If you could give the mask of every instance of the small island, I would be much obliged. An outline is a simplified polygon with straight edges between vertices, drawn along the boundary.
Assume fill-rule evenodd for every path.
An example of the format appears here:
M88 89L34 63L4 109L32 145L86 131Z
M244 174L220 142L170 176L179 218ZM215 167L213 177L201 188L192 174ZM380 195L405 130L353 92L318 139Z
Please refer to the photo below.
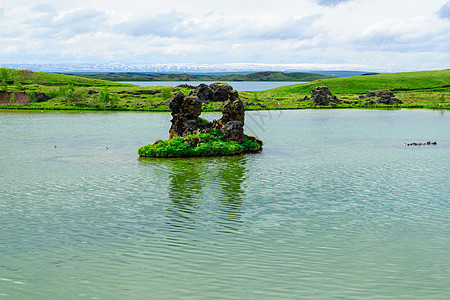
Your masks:
M142 157L156 157L160 158L183 157L222 156L262 151L263 142L255 137L244 134L244 126L245 112L244 105L237 92L229 85L225 83L216 83L210 85L202 84L193 92L187 95L178 90L168 102L172 117L169 133L169 140L164 141L158 140L154 143L140 148L137 153ZM199 117L202 111L202 104L210 102L223 102L221 119L210 121Z

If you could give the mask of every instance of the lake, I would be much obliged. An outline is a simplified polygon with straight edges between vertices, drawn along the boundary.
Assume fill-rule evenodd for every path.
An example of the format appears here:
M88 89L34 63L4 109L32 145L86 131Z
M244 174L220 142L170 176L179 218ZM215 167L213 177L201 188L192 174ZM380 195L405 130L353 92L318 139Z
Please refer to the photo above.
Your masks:
M348 110L246 111L246 132L257 136L265 142L262 153L230 157L179 159L139 159L136 152L140 146L168 137L171 115L167 113L105 112L0 112L0 299L311 299L446 299L450 293L450 179L450 113L446 111L416 110ZM407 147L403 143L436 141L437 145ZM212 113L202 115L211 120L220 115Z
M234 81L230 82L225 82L233 86L234 90L241 91L262 91L278 87L296 84L305 83L307 82L302 82L268 81ZM208 85L213 83L216 81L125 81L121 83L126 83L144 87L147 86L172 86L174 87L183 84L188 84L193 86L197 86L202 83L208 84Z

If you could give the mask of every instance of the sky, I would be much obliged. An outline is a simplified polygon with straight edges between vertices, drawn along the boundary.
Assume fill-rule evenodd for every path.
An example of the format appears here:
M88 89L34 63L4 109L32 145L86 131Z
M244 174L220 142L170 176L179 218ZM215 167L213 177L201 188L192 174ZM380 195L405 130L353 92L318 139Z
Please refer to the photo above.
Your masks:
M317 64L333 66L344 65L375 70L403 71L414 70L434 70L450 68L450 1L444 0L224 0L156 0L0 0L0 65L6 63L86 63L157 64L184 63L207 64L244 63L282 64Z

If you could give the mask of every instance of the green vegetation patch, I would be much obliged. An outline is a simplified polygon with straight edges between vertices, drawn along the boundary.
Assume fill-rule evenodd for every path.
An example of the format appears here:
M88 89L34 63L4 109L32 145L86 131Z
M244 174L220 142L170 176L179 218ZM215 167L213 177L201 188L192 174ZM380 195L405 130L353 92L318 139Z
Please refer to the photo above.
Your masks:
M138 150L138 154L142 157L156 157L160 158L181 157L199 157L231 155L261 151L263 142L251 136L245 136L241 145L235 141L225 141L223 136L220 135L218 129L213 129L208 133L203 133L178 137L168 140L159 140L154 143L142 147Z

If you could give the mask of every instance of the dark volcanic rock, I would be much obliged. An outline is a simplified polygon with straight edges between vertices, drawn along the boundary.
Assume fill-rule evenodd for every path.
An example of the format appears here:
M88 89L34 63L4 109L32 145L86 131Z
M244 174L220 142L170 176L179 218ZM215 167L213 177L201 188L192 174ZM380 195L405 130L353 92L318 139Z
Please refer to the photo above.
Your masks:
M241 144L244 136L243 130L245 115L245 111L243 102L239 98L233 101L229 100L224 102L222 109L222 119L212 121L210 127L220 129L221 135L223 135L227 141L235 141Z
M422 142L424 143L420 142L406 143L405 142L405 146L420 146L433 145L437 145L437 142L435 141L433 142L429 141L427 142Z
M194 89L198 87L187 84L181 84L176 86L178 89L178 87L181 88L185 88Z
M395 104L402 104L403 102L395 97L394 93L388 90L382 90L380 91L375 91L377 92L371 91L366 91L368 92L364 95L360 95L359 98L360 99L375 98L379 97L376 101L377 103L390 105ZM375 103L373 100L371 103Z
M49 100L50 98L49 96L42 92L36 92L35 95L35 101L38 102L43 102Z
M202 84L197 87L193 93L193 95L197 96L201 101L205 103L212 102L224 102L228 100L234 101L239 98L238 92L233 89L233 87L228 84L224 83L214 83L210 85Z
M211 101L212 101L213 95L211 90L207 84L202 83L196 88L193 94L197 96L202 102L207 103Z
M395 98L394 94L390 91L382 91L376 93L376 97L378 97L380 98L376 101L379 103L391 105L396 103L398 104L402 104L402 101L396 98Z
M201 132L206 132L212 128L219 129L221 134L228 141L235 141L242 144L244 136L244 126L245 112L244 105L237 92L229 85L212 85L208 86L204 84L198 87L199 95L210 95L207 97L216 97L213 95L219 95L218 97L223 100L226 95L227 99L224 101L222 109L222 118L208 123L199 122L199 117L202 110L202 102L195 93L188 96L179 91L175 93L171 99L169 99L168 104L171 110L172 118L172 125L169 131L169 139L176 137L184 136ZM222 86L216 89L223 91L215 94L212 91L215 87ZM208 89L212 86L213 89Z
M311 100L315 105L326 106L332 104L340 103L336 96L332 94L329 90L327 86L320 86L315 88L314 88L311 93Z
M305 97L301 99L297 99L296 102L302 102L310 100L309 99L309 98L306 94Z
M223 135L225 140L228 141L235 141L239 143L242 143L244 135L243 123L239 121L230 121L222 126L220 130L220 134Z
M242 123L244 125L245 112L243 102L239 99L237 99L233 101L229 100L225 101L223 105L222 111L223 117L222 115L222 120L224 124L232 121L238 121Z
M169 102L169 106L171 110L172 117L172 125L169 131L169 139L176 137L188 135L197 133L197 122L198 118L201 113L201 101L195 96L186 96L181 92L176 92L170 100Z

